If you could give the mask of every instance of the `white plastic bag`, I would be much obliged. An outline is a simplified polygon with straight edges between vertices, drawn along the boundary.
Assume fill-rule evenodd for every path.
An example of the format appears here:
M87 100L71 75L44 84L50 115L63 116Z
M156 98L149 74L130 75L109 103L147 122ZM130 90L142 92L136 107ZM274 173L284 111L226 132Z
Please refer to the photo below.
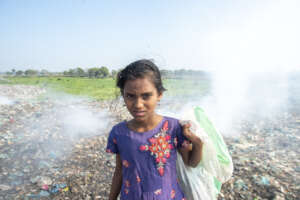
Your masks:
M181 188L182 188L187 200L216 200L219 192L220 192L221 184L228 180L231 176L233 172L233 166L231 157L221 135L216 130L208 119L204 112L199 106L190 111L186 112L183 118L185 120L180 122L182 125L187 123L191 124L190 130L198 136L204 143L202 155L202 159L198 165L194 168L185 165L180 154L178 154L177 165L177 174Z

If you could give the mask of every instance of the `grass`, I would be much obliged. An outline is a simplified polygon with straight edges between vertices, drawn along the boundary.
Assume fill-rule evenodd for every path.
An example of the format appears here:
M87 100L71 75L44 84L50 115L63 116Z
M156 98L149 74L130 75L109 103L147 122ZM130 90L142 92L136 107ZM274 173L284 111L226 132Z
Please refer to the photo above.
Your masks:
M72 77L9 77L5 83L6 84L16 84L31 85L35 85L52 89L56 91L64 92L70 94L75 95L86 96L94 98L99 100L110 99L115 98L118 93L118 89L115 86L115 82L112 78L100 79L95 79ZM3 79L0 83L4 83Z
M111 78L99 79L95 79L72 77L5 77L6 81L0 78L0 84L16 84L31 85L35 85L52 89L56 91L64 92L69 94L76 95L86 96L94 98L98 100L112 99L116 98L119 94L119 89L115 87L115 80ZM188 80L180 79L168 79L164 80L163 79L164 87L168 89L164 96L179 97L191 97L197 93L197 96L206 94L209 89L209 81L202 79L192 79Z
M207 79L167 79L163 81L164 85L164 86L167 90L166 92L166 96L177 97L187 97L185 98L197 97L206 95L209 91L211 86L210 85L210 81Z

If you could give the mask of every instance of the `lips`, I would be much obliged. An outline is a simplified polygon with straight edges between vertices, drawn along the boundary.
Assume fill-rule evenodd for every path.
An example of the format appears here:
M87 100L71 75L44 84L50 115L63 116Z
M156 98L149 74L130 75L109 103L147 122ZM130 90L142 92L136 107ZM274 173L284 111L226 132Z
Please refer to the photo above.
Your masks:
M134 112L134 116L141 117L145 115L147 113L144 111L134 111L133 114Z

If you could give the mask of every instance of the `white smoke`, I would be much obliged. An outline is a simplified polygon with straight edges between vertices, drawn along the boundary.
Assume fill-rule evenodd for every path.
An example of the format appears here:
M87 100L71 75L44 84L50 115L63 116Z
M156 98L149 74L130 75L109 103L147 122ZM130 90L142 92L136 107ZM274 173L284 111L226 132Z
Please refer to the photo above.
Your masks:
M14 101L12 99L8 99L10 98L4 96L0 96L0 105L12 105Z
M103 110L103 111L98 113L94 113L91 111L81 106L74 106L74 105L59 111L59 118L61 119L63 126L64 131L72 137L85 137L99 134L104 133L105 129L107 129L108 125L110 121L110 118L107 112L108 111Z
M256 72L232 71L228 70L226 71L219 71L212 74L212 87L209 95L202 97L200 91L194 90L194 99L186 99L183 101L176 97L177 98L164 97L162 103L163 105L158 108L158 112L163 115L166 115L181 119L184 114L189 111L195 106L199 106L203 108L208 116L222 133L228 136L233 136L239 134L239 130L235 129L237 124L243 120L260 119L264 119L272 120L273 117L277 115L281 115L287 112L289 103L288 99L290 94L289 87L289 73L285 72L272 72ZM183 89L186 86L182 85Z
M264 73L236 72L234 73L218 73L214 76L212 92L212 96L208 97L201 102L207 113L211 116L223 133L232 133L234 128L234 124L243 119L258 118L266 119L278 114L283 113L286 111L288 103L288 77L287 73Z

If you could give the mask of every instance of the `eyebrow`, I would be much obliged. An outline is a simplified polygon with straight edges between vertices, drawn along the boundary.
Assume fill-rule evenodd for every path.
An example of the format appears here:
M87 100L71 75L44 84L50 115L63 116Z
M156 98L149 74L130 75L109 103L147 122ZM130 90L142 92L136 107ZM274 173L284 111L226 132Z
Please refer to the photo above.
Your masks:
M142 95L152 95L154 93L152 92L144 92L146 93L142 93Z
M146 93L142 93L141 95L153 95L153 92L144 92ZM133 95L136 96L136 94L129 92L125 92L125 94L129 95Z

